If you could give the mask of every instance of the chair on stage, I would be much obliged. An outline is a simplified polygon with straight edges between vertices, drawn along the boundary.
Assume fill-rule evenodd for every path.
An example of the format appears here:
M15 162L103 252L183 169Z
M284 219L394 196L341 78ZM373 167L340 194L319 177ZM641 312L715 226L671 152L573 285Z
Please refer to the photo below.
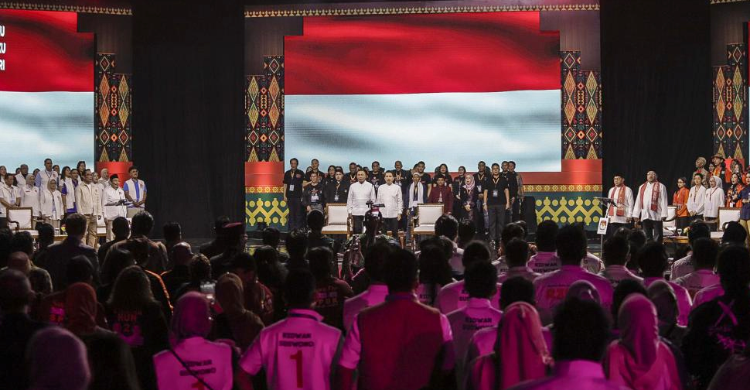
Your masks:
M321 232L326 235L346 235L348 239L350 233L349 218L346 204L340 203L326 204L326 223Z
M668 206L667 211L667 219L663 223L663 237L676 236L678 235L676 229L676 206Z
M720 207L718 211L717 227L717 231L711 233L711 238L717 240L721 240L725 226L729 222L735 222L739 221L740 217L740 208L734 208Z
M435 233L435 223L443 214L443 204L436 204L419 204L417 207L417 215L416 226L412 226L412 237L416 238L417 236L434 235Z
M11 229L13 224L15 227L14 232L27 231L31 233L34 238L38 235L35 229L35 219L33 216L33 209L30 207L13 207L11 208L6 208L6 214L8 221L8 225Z

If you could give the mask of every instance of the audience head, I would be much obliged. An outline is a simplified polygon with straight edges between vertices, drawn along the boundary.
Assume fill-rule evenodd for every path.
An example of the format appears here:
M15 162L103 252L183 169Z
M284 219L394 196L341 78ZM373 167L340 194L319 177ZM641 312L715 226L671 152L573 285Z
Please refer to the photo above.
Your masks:
M83 336L92 334L97 327L96 320L98 305L96 293L92 286L86 283L75 283L66 288L65 301L65 313L67 320L65 327L78 336Z
M150 235L154 225L154 220L152 215L147 211L143 210L138 212L132 219L131 226L132 236L144 236L148 237Z
M26 313L27 308L34 296L34 292L27 277L22 273L13 269L0 270L0 310L4 313Z
M254 283L257 279L257 265L253 256L245 252L240 252L234 256L231 262L231 266L232 272L239 276L243 281L245 283Z
M490 263L486 262L477 262L472 264L466 269L465 276L465 288L470 298L490 299L497 291L497 268Z
M332 269L333 253L328 247L317 247L309 250L306 256L309 263L310 270L317 281L325 281L332 278Z
M244 304L244 289L242 281L237 275L230 273L226 273L218 278L215 287L215 295L216 299L223 311L229 314L240 314L246 311Z
M746 240L747 236L747 232L738 222L734 221L730 221L725 224L724 231L722 239L722 244L729 245L733 244L736 245L743 245Z
M196 292L187 292L177 301L171 321L171 329L172 335L177 342L194 337L206 338L211 330L211 315L208 301L203 294Z
M244 224L240 222L230 222L223 227L224 235L225 242L227 246L226 250L231 251L242 250L245 246L247 237Z
M66 276L68 285L81 282L91 284L93 281L93 275L94 271L90 260L82 254L74 257L68 262L66 270Z
M527 242L520 238L514 238L505 244L505 248L504 252L506 261L509 267L524 267L528 261L529 251L529 247Z
M399 248L394 250L393 254L385 260L383 267L383 274L385 281L390 293L404 293L413 291L417 284L417 270L418 268L416 259L413 253Z
M725 296L741 298L745 303L749 299L747 290L750 283L750 253L747 248L740 246L727 246L719 255L717 265L717 270L721 280L721 284L725 291Z
M284 286L284 294L288 307L293 308L306 309L311 307L315 299L316 280L310 271L303 269L292 269L287 276Z
M632 294L640 294L646 296L649 294L641 282L630 279L626 279L621 281L614 290L613 295L613 299L611 311L612 317L615 321L615 325L617 325L617 320L620 307L627 297Z
M69 237L75 238L81 240L85 234L87 223L86 217L81 214L75 213L68 215L65 221L65 225L66 231Z
M545 220L538 224L536 235L536 245L538 250L542 252L556 252L556 239L559 229L558 224L551 220Z
M626 237L614 235L605 241L602 248L603 253L602 254L603 260L606 266L618 265L622 266L626 264L628 260L629 249L629 244Z
M586 360L600 363L610 338L609 325L606 315L600 305L595 302L574 298L565 301L559 306L554 317L553 337L554 341L553 358L557 361Z
M560 260L562 265L580 265L582 260L587 254L587 242L585 234L579 227L573 225L569 225L560 229L556 238L556 243L557 255Z
M119 275L116 280L108 302L109 306L116 310L141 310L147 305L156 302L151 291L151 285L147 275L139 266L131 266L124 269Z
M172 247L172 256L175 266L187 266L192 258L193 255L191 247L188 243L184 242L180 242Z
M307 215L307 224L310 230L314 232L321 232L325 224L325 217L322 211L318 210L311 210Z
M710 238L710 230L707 224L701 220L694 220L690 225L688 233L688 240L691 246L692 246L695 241L700 238Z
M131 252L118 248L110 248L102 265L101 276L101 280L104 285L114 283L118 276L125 268L136 265L135 260Z
M462 260L462 264L466 269L471 264L475 262L482 261L490 262L491 253L490 249L484 241L476 240L469 243L464 249Z
M219 216L214 222L214 224L213 229L216 237L221 237L223 234L223 227L230 222L230 219L226 216Z
M638 254L638 264L644 277L662 277L668 266L668 257L665 248L661 243L655 242L649 242L643 247L641 249Z
M210 261L205 255L201 254L194 254L192 259L188 265L191 281L196 283L206 281L211 279L211 274L212 270Z
M452 280L452 270L443 249L439 246L433 244L423 247L419 256L419 279L421 283L426 284L438 285L442 286L448 283Z
M395 248L391 245L386 243L376 243L368 248L364 256L364 268L370 278L374 282L384 282L383 273L383 266L386 261L393 253Z
M69 331L61 327L52 326L41 330L34 334L29 343L27 353L29 364L29 376L31 384L30 389L87 390L91 380L85 344Z
M87 343L88 360L92 375L92 379L89 390L101 390L105 389L118 390L136 390L140 389L133 356L129 345L124 342L118 335L114 334L100 337L91 338Z
M8 258L7 267L18 271L28 276L32 268L32 265L28 255L25 252L18 251L12 252Z
M464 220L459 223L458 232L458 239L459 247L463 248L466 244L474 239L476 232L476 227L473 221L468 220Z
M42 269L37 269L33 268L28 276L33 291L38 294L45 296L51 294L53 291L53 286L51 277L49 273Z
M514 238L523 239L525 234L524 228L515 223L510 223L503 228L501 234L501 243L503 246Z
M678 304L674 290L670 284L664 280L657 280L650 285L647 290L649 297L656 307L658 316L659 324L663 326L671 326L676 324L679 314Z
M713 270L715 266L719 250L719 245L713 240L709 238L699 238L693 242L692 246L693 248L692 260L696 269L700 269Z
M46 247L54 243L54 229L52 225L47 223L41 223L36 226L38 233L38 240L40 247Z
M600 295L597 288L593 284L588 281L584 280L579 280L570 285L567 293L565 298L566 300L576 298L576 299L593 301L600 304L601 300Z
M435 235L440 236L445 236L451 240L455 240L458 234L458 222L453 216L446 214L441 215L435 223Z
M292 230L287 236L285 243L286 248L290 258L301 259L303 258L307 249L308 244L308 240L307 236L305 232L300 230Z
M516 276L508 279L503 282L501 286L500 303L501 310L503 310L510 305L516 302L525 302L536 306L535 295L535 290L532 282L520 276Z
M172 221L166 223L163 227L163 234L164 238L167 243L175 243L181 241L182 239L181 225L177 222Z
M648 367L653 364L657 357L657 353L659 337L657 315L657 311L654 305L646 296L639 294L632 294L626 298L619 310L617 320L620 331L620 343L626 347L631 353L635 361L634 364L641 365Z
M278 254L276 250L272 247L268 245L263 245L256 249L253 255L259 267L262 264L272 264L278 262Z
M262 237L262 241L264 245L268 245L275 249L277 248L280 242L280 232L277 228L269 227L263 230Z
M34 254L34 240L29 231L19 231L14 234L12 239L10 248L11 252L19 251L24 253L30 257Z

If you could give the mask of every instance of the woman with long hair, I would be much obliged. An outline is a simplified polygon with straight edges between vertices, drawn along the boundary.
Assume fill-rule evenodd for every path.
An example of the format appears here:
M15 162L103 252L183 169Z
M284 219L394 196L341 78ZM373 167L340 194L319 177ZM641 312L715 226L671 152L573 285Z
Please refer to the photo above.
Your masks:
M726 203L725 207L734 208L741 208L742 206L740 199L740 193L745 186L742 182L741 174L736 173L732 173L729 185L727 189L725 199L726 199Z
M690 216L687 205L690 192L686 187L687 181L685 177L680 177L677 181L678 188L673 195L673 204L676 208L675 213L675 224L677 229L684 230L689 224L690 220Z
M438 293L442 287L454 281L452 277L452 270L449 263L449 259L440 245L438 241L435 245L431 243L425 246L420 253L419 258L419 284L417 288L417 296L420 302L429 306L433 306L437 297Z
M335 178L336 166L332 165L330 165L327 170L327 171L326 175L322 178L321 177L321 181L324 187L329 183L331 182L335 182Z
M86 169L86 162L82 160L77 162L76 169L78 172L79 177L83 177Z
M445 163L439 164L439 166L433 179L433 186L437 185L437 179L440 177L444 178L445 182L445 185L450 187L453 183L453 179L450 173L449 169Z
M260 332L264 326L262 320L254 313L246 309L244 305L244 290L242 281L236 274L228 273L221 276L218 280L215 287L215 297L223 311L217 315L213 324L212 339L225 339L233 341L236 346L243 352L247 349L255 338Z

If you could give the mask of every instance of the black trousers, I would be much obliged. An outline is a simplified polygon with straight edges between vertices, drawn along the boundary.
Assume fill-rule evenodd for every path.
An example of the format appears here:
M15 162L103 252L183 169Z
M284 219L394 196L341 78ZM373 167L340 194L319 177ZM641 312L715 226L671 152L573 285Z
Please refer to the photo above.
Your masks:
M387 235L389 231L393 233L392 234L394 238L398 238L398 222L399 222L397 218L383 218L382 232Z
M663 221L646 220L642 220L642 226L648 240L652 240L656 242L663 243Z
M289 231L300 229L304 228L304 219L306 214L301 202L301 198L297 197L288 197L287 204L289 212L288 225Z
M364 216L358 216L354 215L353 218L354 225L354 229L353 233L356 234L361 234L363 230L364 218Z
M489 223L490 240L495 240L493 241L499 242L501 232L505 225L506 217L506 212L505 205L488 205Z

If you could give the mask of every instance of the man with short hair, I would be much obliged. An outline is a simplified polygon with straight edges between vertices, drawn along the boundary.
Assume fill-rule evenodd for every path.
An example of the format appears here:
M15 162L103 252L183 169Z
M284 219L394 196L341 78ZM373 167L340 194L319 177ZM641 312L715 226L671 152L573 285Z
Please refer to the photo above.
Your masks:
M643 279L630 272L625 265L630 259L629 249L630 250L629 244L626 238L622 236L612 236L604 242L602 249L602 253L605 269L598 274L611 282L613 288L616 288L619 283L623 280L634 280L643 284Z
M38 174L35 179L35 185L40 188L47 188L48 181L53 179L60 183L60 178L58 173L53 168L53 161L49 158L44 159L44 165L45 169Z
M289 231L304 228L304 214L302 204L302 196L303 184L305 177L305 173L298 169L298 159L293 158L289 160L290 169L285 172L283 181L284 187L284 194L283 198L288 208L288 227Z
M377 193L377 198L376 203L383 205L380 211L383 217L383 229L385 233L391 232L394 237L398 237L398 224L401 219L403 204L402 191L400 187L394 183L394 177L393 172L387 171L385 174L385 184L381 186Z
M344 174L342 170L336 169L334 176L334 180L328 182L324 189L324 196L328 203L343 203L347 201L349 188L350 183L344 179Z
M325 222L325 217L322 211L317 210L313 210L307 214L307 224L310 230L308 237L308 248L311 249L318 247L325 247L332 250L337 254L337 246L334 240L322 233Z
M528 243L524 240L520 238L513 238L506 244L504 244L504 249L505 259L509 270L498 278L498 283L503 283L507 280L514 277L520 277L533 282L540 274L532 271L527 265L529 249Z
M609 281L602 277L586 271L581 267L582 259L587 255L587 241L584 232L576 226L569 225L562 228L557 235L556 240L557 255L562 265L560 269L543 275L534 280L535 285L537 306L543 325L551 323L553 313L556 308L565 298L569 287L578 280L586 280L593 284L600 294L602 306L608 311L612 304L613 289Z
M357 173L359 169L358 163L352 162L349 165L349 169L348 178L351 185L357 181Z
M0 227L8 226L8 220L6 212L6 208L12 208L20 206L20 191L13 185L14 181L14 176L8 173L1 184L0 182Z
M90 168L84 171L83 183L76 188L76 207L79 214L86 216L87 220L87 226L86 241L88 245L94 248L98 245L97 228L97 218L102 215L102 202L101 198L100 187L92 182L93 176Z
M249 253L243 252L239 252L234 257L229 265L228 270L239 277L243 281L244 307L254 313L262 320L265 325L271 325L273 321L274 315L273 294L270 289L258 280L258 272L257 265L254 258Z
M371 170L369 178L375 189L376 194L379 188L384 182L384 174L382 170L378 161L373 161L371 165Z
M133 253L139 266L157 275L157 276L166 270L168 259L166 248L163 243L152 241L149 237L153 229L154 223L153 216L147 211L144 210L139 212L132 218L131 225L131 235L129 239L113 246L121 249L128 250ZM145 253L139 253L142 249Z
M103 190L101 198L102 198L103 214L106 227L106 240L109 241L113 240L114 236L112 229L112 224L115 219L119 217L126 217L127 213L125 204L126 200L124 191L119 186L119 176L116 174L110 177L107 187Z
M673 262L670 271L670 279L674 280L691 273L695 270L694 263L692 257L692 250L686 256ZM688 243L692 246L694 242L701 238L710 238L710 228L705 222L698 220L691 222L688 232Z
M280 390L301 388L328 390L332 388L330 379L341 337L341 331L322 322L322 316L313 310L316 280L308 270L293 270L287 277L284 288L286 302L289 309L288 317L269 327L264 328L239 361L240 367L250 375L257 375L262 368L265 372L266 382L269 390Z
M438 176L437 179L436 184L430 191L428 198L427 203L438 203L443 205L443 213L447 214L451 214L453 209L453 195L450 186L446 185L445 178L442 176Z
M313 173L317 174L319 180L319 182L322 177L322 175L320 171L319 170L319 160L314 158L311 161L311 163L310 170L306 172L305 177L305 182L303 186L312 181L311 178L311 174Z
M435 307L442 313L447 314L455 310L465 307L469 300L469 296L465 288L465 281L462 280L448 284L442 287L437 296L435 303ZM462 263L465 269L475 262L490 262L490 252L485 242L479 241L473 241L467 245L463 252ZM492 307L499 308L500 294L500 284L497 284L497 290L491 300Z
M306 208L306 214L314 210L324 212L326 203L327 201L325 197L323 185L319 181L319 173L312 171L308 173L309 182L304 186L302 196L302 206Z
M293 269L309 269L309 266L304 256L305 256L308 246L308 240L307 235L304 231L298 230L292 230L287 236L285 242L285 246L289 255L289 258L285 264L286 268L290 271Z
M29 169L27 164L21 164L19 168L20 172L15 175L16 183L17 187L24 188L28 184L35 187L35 177L28 178L29 173L28 169ZM29 183L27 183L27 178L28 180Z
M653 171L647 172L647 181L640 186L633 211L633 217L636 222L641 221L643 229L646 233L647 239L651 239L658 242L662 242L663 230L663 221L667 216L667 190L665 185L659 182L657 174Z
M431 177L429 173L425 172L425 162L423 161L419 161L416 166L416 170L420 175L420 182L429 188L431 187L430 184L432 181Z
M172 248L176 245L183 242L181 226L179 222L174 221L170 221L163 225L162 230L163 234L164 242L168 256L168 263L167 268L170 269L173 267L174 263L172 256Z
M655 242L649 242L638 252L638 263L641 273L644 278L644 286L647 288L654 282L658 280L665 280L664 275L668 267L668 257L665 248L661 243ZM688 326L688 316L691 310L692 304L692 300L687 290L681 286L672 281L667 281L674 290L677 301L679 313L678 320L678 325L683 326Z
M609 219L609 224L607 230L607 237L611 237L614 232L621 227L626 227L633 215L632 213L634 201L632 190L624 184L624 177L620 174L615 174L613 181L615 185L608 191L608 199L612 200L607 209L606 215Z
M66 223L67 238L63 241L49 247L47 255L44 259L39 259L37 265L47 270L52 278L53 284L55 291L60 291L65 289L69 285L66 275L67 267L72 258L81 255L85 256L91 264L93 270L95 285L98 284L98 273L99 263L95 250L83 242L86 230L87 218L80 214L75 213L68 216Z
M343 314L345 301L354 295L352 289L347 283L332 275L333 271L333 253L328 247L317 247L308 251L306 256L309 262L310 270L313 274L316 280L316 289L315 310L324 317L323 321L327 324L343 330Z
M225 216L219 216L214 222L213 231L214 229L214 240L200 247L199 251L209 259L224 252L226 246L223 227L230 222L229 218ZM264 245L268 245L265 242L265 231L264 234Z
M489 221L490 241L492 246L499 241L501 232L505 224L505 212L510 209L510 201L508 183L506 178L500 174L500 166L496 163L492 163L492 176L485 181L485 186L483 195L486 202L484 207L489 216Z
M511 210L509 212L510 221L514 222L520 220L520 213L524 195L523 182L522 176L515 171L516 167L516 163L513 161L508 161L507 166L507 171L506 175L509 186L509 193L511 206Z
M383 280L382 271L382 265L385 261L392 253L394 249L390 245L383 243L379 243L370 247L365 255L364 262L364 268L358 275L368 280L370 286L365 286L366 290L360 288L361 293L345 301L343 311L343 320L344 330L348 332L357 314L366 308L380 304L384 301L388 293L388 289ZM357 294L357 279L356 276L352 284Z
M25 177L30 180L25 180L23 185L19 180L19 191L21 199L20 207L32 207L32 220L41 217L41 206L40 197L41 189L33 184L35 178L33 174L29 174Z
M354 222L353 234L361 234L365 215L369 208L368 203L374 203L376 200L376 196L374 186L370 183L366 181L366 175L365 171L360 169L357 173L357 182L351 184L347 200L347 210L350 218L353 218Z
M231 222L222 227L225 234L226 246L224 252L211 258L210 259L212 271L212 277L215 281L223 274L231 271L231 267L232 262L237 255L244 252L247 236L245 230L244 224L240 222Z
M698 238L692 245L692 261L695 266L695 271L681 277L672 280L676 283L686 289L692 298L701 290L707 287L720 284L720 278L714 272L716 261L719 251L719 244L710 238Z
M430 385L437 385L451 381L455 358L452 342L452 332L447 318L436 310L420 303L413 292L418 285L417 272L417 260L412 253L402 249L396 249L394 254L387 259L383 267L383 272L389 293L385 303L366 309L359 313L345 341L339 365L340 372L339 383L341 389L351 389L353 385L354 370L359 370L359 388L374 390L400 389L405 390L418 390Z
M111 247L119 242L127 240L130 234L130 225L127 219L123 216L118 216L111 223L111 230L113 238L100 246L97 253L99 258L103 264L106 260L107 255Z
M125 182L123 188L126 198L132 203L127 207L130 209L136 209L145 210L145 204L147 197L147 188L145 182L139 179L139 169L132 165L129 170L130 179ZM130 214L138 212L134 210L133 211L129 211Z
M462 261L464 250L458 247L457 241L459 224L456 218L448 214L444 214L435 221L435 236L440 237L446 237L451 242L452 246L451 256L449 259L449 263L453 271L454 275L464 275L464 268Z

